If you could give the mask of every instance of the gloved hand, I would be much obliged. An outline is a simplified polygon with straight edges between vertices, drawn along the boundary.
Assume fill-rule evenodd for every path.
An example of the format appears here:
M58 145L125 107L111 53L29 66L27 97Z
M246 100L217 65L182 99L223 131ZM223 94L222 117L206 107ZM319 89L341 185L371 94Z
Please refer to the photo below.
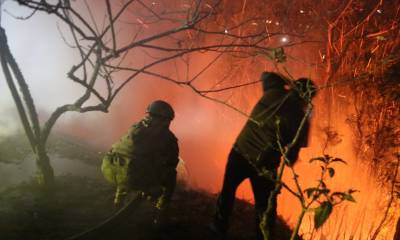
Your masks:
M155 207L159 210L163 210L165 208L167 200L166 199L165 195L164 194L160 196L157 200L155 204Z
M263 169L271 170L276 169L279 165L279 160L281 156L280 152L274 150L268 149L267 149L261 153L258 157L256 161L254 161L254 164L253 164L260 173L261 171L262 173Z
M292 167L298 158L299 150L300 149L292 148L286 153L286 157L288 159L284 162L289 166Z
M121 208L124 205L127 194L127 192L121 189L117 188L117 189L114 200L114 205L116 208L117 209Z
M258 173L258 175L263 177L271 181L275 181L276 176L274 175L276 175L274 171L272 170L268 170L267 168L263 167L259 168L261 169L257 169Z
M160 186L155 186L153 187L152 187L147 191L146 192L147 197L151 199L156 199L161 196L164 192L164 188Z

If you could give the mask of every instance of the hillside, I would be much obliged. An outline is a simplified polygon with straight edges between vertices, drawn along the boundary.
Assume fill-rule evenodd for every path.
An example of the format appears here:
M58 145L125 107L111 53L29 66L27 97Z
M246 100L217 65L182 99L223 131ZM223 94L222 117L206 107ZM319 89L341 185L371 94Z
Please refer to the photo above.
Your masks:
M31 240L64 239L83 231L99 223L111 215L114 209L112 204L113 188L104 181L68 175L57 177L53 193L44 197L34 183L23 183L0 192L0 239L15 240ZM156 227L152 222L154 210L148 201L137 205L135 209L130 215L125 217L124 222L95 239L208 239L213 239L207 227L213 214L216 196L205 192L186 188L183 184L179 184L174 195L169 213L169 220ZM237 201L236 208L232 219L232 226L229 239L241 240L248 239L254 239L254 231L253 206L243 201ZM287 239L287 229L281 226L282 239Z
M59 133L55 133L50 135L47 146L49 155L55 155L73 160L77 160L89 164L97 164L101 150L82 141L76 138ZM20 131L8 136L0 136L0 163L15 164L19 164L28 158L32 158L32 154L27 137L22 131Z
M21 133L0 139L0 239L13 240L55 240L66 239L93 227L111 216L115 211L113 204L114 188L105 181L101 175L99 167L101 156L98 149L67 136L54 134L49 141L49 153L56 175L55 185L50 193L43 193L33 180L35 165L25 136ZM122 219L122 223L91 239L158 239L213 239L207 227L211 220L215 209L216 195L187 187L182 181L177 187L170 206L168 220L157 226L153 224L155 209L149 202L143 201L135 206L132 213ZM255 238L253 205L243 201L237 200L232 219L232 225L229 239L240 240ZM289 231L281 222L280 227L281 239L288 239ZM185 179L184 169L180 169L180 179Z

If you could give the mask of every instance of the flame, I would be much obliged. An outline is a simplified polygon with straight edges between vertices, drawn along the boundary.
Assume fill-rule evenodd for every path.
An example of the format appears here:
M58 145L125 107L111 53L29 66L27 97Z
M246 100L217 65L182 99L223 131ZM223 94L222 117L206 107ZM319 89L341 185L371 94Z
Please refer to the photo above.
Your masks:
M102 126L101 139L96 140L105 146L109 145L123 134L132 123L140 119L148 103L156 99L165 99L175 107L176 117L171 127L179 139L180 155L185 161L188 176L193 187L217 193L221 188L227 157L231 147L246 120L243 116L216 103L204 99L192 93L189 89L181 88L161 80L152 80L142 79L129 88L107 116L102 115ZM347 161L347 165L335 165L336 176L327 183L332 190L344 191L350 188L360 190L354 196L357 203L345 203L335 208L330 218L320 230L314 232L312 214L307 214L301 226L300 233L307 239L366 239L372 235L383 216L388 200L388 189L379 185L369 169L354 156L352 130L345 122L346 111L342 115L332 118L331 123L337 131L341 139L340 143L327 149L326 152L333 156L342 158ZM319 110L322 101L318 101L316 111L313 117L312 138L309 147L302 150L295 169L300 177L300 184L304 188L315 185L320 173L319 164L311 164L307 161L312 157L321 155L324 142L320 128L327 121ZM278 213L290 226L294 226L300 211L300 203L291 194L284 190L279 196ZM377 239L390 239L394 234L394 224L399 215L392 207L388 220ZM83 126L78 131L81 137L94 136L99 136L98 129L93 129L93 121L89 118L77 125ZM239 188L236 196L253 203L253 195L249 182L245 181ZM293 187L293 181L290 173L286 172L283 180ZM257 100L258 96L254 96L248 101L253 103Z
M171 126L179 141L181 156L185 161L188 176L193 187L217 193L221 188L227 157L231 147L246 120L242 115L219 104L200 97L187 87L181 87L169 82L151 77L141 76L129 85L116 100L112 106L109 114L87 113L84 117L73 114L63 119L60 125L70 134L107 148L122 135L131 125L142 117L148 104L157 99L163 99L171 103L176 112L176 117ZM358 189L359 193L355 194L356 203L346 203L334 209L332 215L325 225L318 231L313 231L312 214L306 215L300 230L305 239L369 239L383 217L388 199L388 190L378 184L376 179L370 174L370 169L362 164L354 155L352 130L345 122L347 111L342 112L334 118L328 119L321 110L324 106L323 101L317 99L315 112L313 119L312 140L309 147L302 150L299 161L295 167L300 179L300 183L303 188L313 185L318 178L320 169L318 165L308 163L308 159L322 154L324 142L321 131L328 121L339 132L342 142L325 150L331 155L342 158L347 161L348 165L336 166L337 174L329 183L330 188L337 190ZM220 99L229 99L232 104L240 106L244 112L249 112L261 94L260 85L254 85L218 95ZM278 214L293 227L300 211L299 201L283 189L279 197ZM262 70L273 70L273 64L264 62L253 67L254 62L246 61L241 69L243 72L233 74L228 84L252 79L257 80ZM206 88L215 85L230 63L226 62L216 64L200 77L196 82L198 87ZM294 77L306 76L315 79L317 83L321 77L319 70L301 62L294 62L288 59L287 67ZM393 203L388 220L377 239L388 239L393 238L395 222L400 213L396 211ZM326 58L311 46L288 51L288 53L302 59L306 62L311 59ZM215 57L203 54L195 54L190 65L193 76L197 73ZM253 202L252 189L246 180L237 190L237 197ZM161 72L170 73L177 70L177 75L184 75L180 65L174 69L168 64L156 69ZM287 171L283 180L293 187L292 176ZM135 52L135 60L143 56ZM144 25L140 18L134 20ZM157 32L157 28L148 30ZM145 24L146 29L151 28Z
M85 120L79 115L80 121L68 130L76 129L75 134L83 138L94 137L93 141L104 146L108 146L126 131L132 123L138 120L143 116L147 105L152 101L158 99L163 99L171 103L176 112L176 118L172 123L171 128L178 138L180 147L180 155L185 161L188 176L193 187L203 189L217 194L221 188L227 157L232 145L245 122L246 118L220 104L201 98L188 88L183 88L159 79L140 78L133 84L126 89L107 115L92 114L86 115ZM355 157L353 151L353 139L352 130L345 122L348 112L344 111L329 121L339 134L341 140L339 144L328 148L326 152L333 156L342 158L347 161L348 165L335 165L336 175L328 184L334 190L344 191L350 188L360 190L355 195L356 203L345 203L335 208L330 218L320 230L314 232L312 214L307 214L301 226L300 232L305 239L368 239L372 235L383 216L388 200L388 190L378 184L376 179L371 175L370 170ZM317 99L312 124L312 138L309 147L302 150L295 169L300 177L300 183L303 188L315 185L320 172L319 165L307 162L311 157L320 156L323 150L324 140L321 130L328 120L322 110L324 106L321 99ZM294 226L300 211L300 204L291 194L283 190L278 199L278 213L290 226ZM394 234L394 225L399 213L392 209L389 218L377 239L390 239ZM253 195L249 182L246 180L238 189L236 196L253 203ZM261 94L260 86L253 86L252 95L246 95L247 105L251 107L257 100ZM214 79L217 74L215 69L200 81L207 86L207 79ZM287 171L284 176L284 181L293 186L292 176ZM200 62L207 63L208 58L199 56ZM301 66L294 66L293 70L301 69ZM258 74L251 77L256 80Z

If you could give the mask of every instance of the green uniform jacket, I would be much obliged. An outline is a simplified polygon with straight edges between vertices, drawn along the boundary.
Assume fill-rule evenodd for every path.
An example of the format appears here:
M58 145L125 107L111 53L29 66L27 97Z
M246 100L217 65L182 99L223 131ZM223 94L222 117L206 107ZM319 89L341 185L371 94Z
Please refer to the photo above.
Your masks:
M128 188L132 190L139 190L145 192L152 191L152 189L162 188L166 196L170 197L174 189L176 182L176 167L179 161L179 151L177 139L173 133L167 128L162 131L156 131L152 124L151 118L148 117L135 124L129 129L128 133L112 146L112 153L117 155L128 162L127 175L128 179L126 183Z
M262 97L257 103L251 113L250 118L253 120L248 120L239 135L233 147L249 161L261 167L275 168L280 162L266 162L265 155L270 153L279 151L277 132L278 134L277 121L279 118L279 125L280 141L283 147L291 142L295 135L302 119L304 115L303 105L302 101L295 92L290 92L282 88L273 88L265 91ZM294 148L298 153L299 147L305 147L308 130L308 121L302 130L298 143Z

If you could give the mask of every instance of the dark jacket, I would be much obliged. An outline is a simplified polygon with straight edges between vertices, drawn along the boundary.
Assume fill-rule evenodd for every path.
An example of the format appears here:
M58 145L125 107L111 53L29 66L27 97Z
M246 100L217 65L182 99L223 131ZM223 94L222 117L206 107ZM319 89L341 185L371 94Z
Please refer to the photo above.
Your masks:
M278 140L284 148L290 143L294 137L301 122L304 116L303 102L295 92L285 90L283 87L275 87L266 90L261 98L257 103L251 113L250 118L246 123L235 142L234 147L239 153L249 161L259 166L261 161L269 161L265 158L272 152L279 152ZM293 150L297 153L292 154L297 156L300 147L305 147L308 130L308 120L301 132L299 140ZM265 162L260 165L268 164L268 168L275 168L279 163L279 159L269 160L274 162ZM295 159L290 160L295 161Z
M128 133L112 146L112 152L117 154L129 162L128 169L128 179L129 189L145 191L150 189L159 187L164 188L168 195L172 194L176 179L176 167L179 161L179 151L177 139L173 133L167 128L162 131L155 131L153 127L151 118L148 117L135 124L129 129Z

